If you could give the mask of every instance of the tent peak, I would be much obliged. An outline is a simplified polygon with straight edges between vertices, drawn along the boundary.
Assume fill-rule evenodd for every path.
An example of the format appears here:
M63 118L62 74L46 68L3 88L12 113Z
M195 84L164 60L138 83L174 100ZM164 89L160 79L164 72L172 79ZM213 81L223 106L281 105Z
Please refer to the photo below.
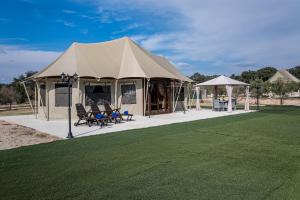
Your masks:
M114 39L109 41L95 42L87 43L73 42L71 45L71 46L76 45L88 46L93 45L99 45L109 43L121 41L127 42L131 42L134 43L134 42L130 37L126 36L125 37Z

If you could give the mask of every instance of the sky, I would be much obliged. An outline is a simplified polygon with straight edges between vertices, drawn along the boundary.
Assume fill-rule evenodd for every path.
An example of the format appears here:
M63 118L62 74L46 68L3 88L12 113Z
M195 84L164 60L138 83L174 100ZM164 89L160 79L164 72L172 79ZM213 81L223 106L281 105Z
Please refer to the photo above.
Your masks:
M30 70L36 71L45 67L53 61L74 42L88 43L93 42L100 42L128 36L150 52L167 57L172 63L186 75L191 75L196 72L209 75L216 74L230 75L239 73L246 70L253 70L266 66L273 66L279 68L286 68L300 65L300 0L174 0L39 0L11 0L1 2L0 13L0 83L9 83L13 78Z

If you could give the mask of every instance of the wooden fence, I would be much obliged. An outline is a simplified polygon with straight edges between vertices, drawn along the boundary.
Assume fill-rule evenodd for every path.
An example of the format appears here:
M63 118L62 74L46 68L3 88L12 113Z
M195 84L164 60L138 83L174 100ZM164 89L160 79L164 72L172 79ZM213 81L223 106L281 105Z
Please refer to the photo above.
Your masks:
M10 105L8 104L6 105L0 105L0 112L3 111L18 110L24 110L31 109L31 108L30 104L14 104ZM34 107L35 107L34 103L33 106Z

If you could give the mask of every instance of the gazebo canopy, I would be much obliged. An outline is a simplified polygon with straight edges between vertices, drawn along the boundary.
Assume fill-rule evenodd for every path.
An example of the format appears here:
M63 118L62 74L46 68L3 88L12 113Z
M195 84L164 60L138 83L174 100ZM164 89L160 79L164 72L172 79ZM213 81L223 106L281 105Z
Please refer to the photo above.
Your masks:
M239 81L232 79L223 75L222 75L218 77L208 81L201 83L200 83L195 86L224 86L228 85L235 86L248 86L249 84Z
M199 93L200 86L216 86L214 92L215 90L214 99L218 98L217 97L217 86L225 86L227 92L228 98L228 112L232 112L232 94L233 86L247 86L246 89L246 95L245 106L245 110L249 110L249 84L239 81L232 79L223 75L208 81L202 83L196 84L196 91ZM197 93L197 100L196 104L199 104L195 106L200 108L200 107L199 96Z

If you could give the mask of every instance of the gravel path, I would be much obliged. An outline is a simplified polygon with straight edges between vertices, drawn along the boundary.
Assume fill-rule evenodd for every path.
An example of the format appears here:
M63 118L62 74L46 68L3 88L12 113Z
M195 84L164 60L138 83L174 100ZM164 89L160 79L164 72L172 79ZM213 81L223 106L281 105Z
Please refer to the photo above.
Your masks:
M48 134L46 134L30 128L15 124L13 124L0 120L0 150L16 148L18 147L32 145L42 143L51 142L57 140L59 140L59 138Z

